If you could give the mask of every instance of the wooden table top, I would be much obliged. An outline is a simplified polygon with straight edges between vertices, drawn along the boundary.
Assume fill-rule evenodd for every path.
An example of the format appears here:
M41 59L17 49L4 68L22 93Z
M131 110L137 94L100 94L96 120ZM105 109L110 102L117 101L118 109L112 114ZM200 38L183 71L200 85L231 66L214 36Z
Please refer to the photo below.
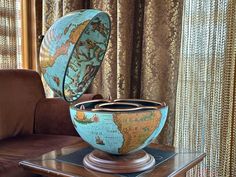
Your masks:
M89 146L86 142L80 142L82 143L75 144L71 146L62 148L58 150L55 150L45 154L37 158L23 161L20 162L20 166L22 166L25 170L29 170L33 173L48 176L74 177L79 177L77 176L86 177L113 177L118 175L107 174L90 170L84 167L61 162L54 160L59 156L66 155L72 153L81 149ZM205 153L194 152L190 152L178 153L177 150L172 147L154 144L152 144L148 147L156 148L160 150L169 151L175 151L177 154L157 166L143 176L148 177L158 176L159 177L176 177L185 176L186 172L202 161L206 155Z

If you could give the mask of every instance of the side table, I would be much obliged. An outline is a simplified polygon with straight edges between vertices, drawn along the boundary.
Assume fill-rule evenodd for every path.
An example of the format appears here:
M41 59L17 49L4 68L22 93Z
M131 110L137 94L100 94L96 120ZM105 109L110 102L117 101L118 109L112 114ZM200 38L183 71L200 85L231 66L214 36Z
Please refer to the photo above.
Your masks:
M77 176L86 177L109 177L120 176L116 175L108 174L90 170L82 166L79 166L67 163L60 162L56 160L57 157L69 154L89 146L86 142L80 142L82 143L75 144L71 146L52 151L41 156L37 158L23 161L19 163L25 170L28 170L35 174L38 174L48 176L74 177L79 177ZM186 172L202 161L206 155L205 153L193 152L189 152L179 153L172 147L154 144L152 144L148 147L155 148L165 151L176 151L176 155L156 166L151 170L150 170L141 176L150 177L156 176L161 177L182 177L186 176Z

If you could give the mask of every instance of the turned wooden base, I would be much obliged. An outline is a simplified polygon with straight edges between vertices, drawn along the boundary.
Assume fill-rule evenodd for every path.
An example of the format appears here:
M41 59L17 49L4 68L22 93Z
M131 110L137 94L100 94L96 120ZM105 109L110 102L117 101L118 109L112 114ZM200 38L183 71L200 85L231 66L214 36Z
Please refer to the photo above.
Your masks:
M108 173L130 173L143 171L149 169L155 165L155 160L153 156L147 153L143 150L139 151L138 152L126 155L112 155L98 150L94 150L94 151L84 157L83 163L87 168L98 171Z

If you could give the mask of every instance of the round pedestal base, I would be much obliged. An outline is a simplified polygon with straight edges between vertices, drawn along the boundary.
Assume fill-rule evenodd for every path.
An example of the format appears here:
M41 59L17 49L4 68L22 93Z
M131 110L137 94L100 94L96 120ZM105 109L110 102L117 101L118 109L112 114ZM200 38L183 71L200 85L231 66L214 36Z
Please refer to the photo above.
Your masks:
M87 168L98 171L108 173L130 173L143 171L148 169L154 166L155 164L155 160L153 156L149 154L142 150L135 153L130 154L126 155L112 155L98 150L94 150L94 151L84 157L83 163Z

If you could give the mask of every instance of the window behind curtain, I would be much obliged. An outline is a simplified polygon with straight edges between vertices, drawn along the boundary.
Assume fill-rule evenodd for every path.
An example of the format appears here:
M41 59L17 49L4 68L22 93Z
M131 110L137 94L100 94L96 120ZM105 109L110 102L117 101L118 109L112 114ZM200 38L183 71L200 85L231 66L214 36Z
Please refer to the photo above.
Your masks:
M176 117L175 146L179 148L187 149L190 151L197 151L206 152L207 156L202 164L196 167L197 170L189 172L189 176L198 177L215 177L219 176L221 165L219 164L220 160L220 149L222 146L221 142L222 118L222 111L226 108L222 105L223 83L225 62L227 57L225 52L227 44L227 28L228 12L230 9L229 2L234 0L184 0L183 18L182 39L182 45L178 81L176 108Z
M21 5L20 0L0 0L0 69L7 69L22 68L21 44L21 12L20 14L21 9Z

